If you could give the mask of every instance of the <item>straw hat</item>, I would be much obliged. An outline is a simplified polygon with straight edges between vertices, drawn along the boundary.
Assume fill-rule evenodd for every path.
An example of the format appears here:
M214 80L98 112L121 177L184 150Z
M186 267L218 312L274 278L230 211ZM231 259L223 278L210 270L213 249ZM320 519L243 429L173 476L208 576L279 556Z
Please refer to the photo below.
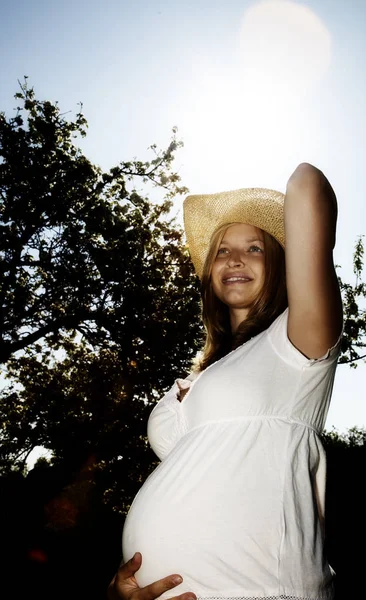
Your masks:
M184 225L188 246L193 264L198 276L202 277L204 263L207 255L212 235L221 225L233 223L246 223L262 229L272 235L284 248L285 244L284 223L284 194L278 191L262 188L244 188L237 190L212 194L188 196L183 202Z

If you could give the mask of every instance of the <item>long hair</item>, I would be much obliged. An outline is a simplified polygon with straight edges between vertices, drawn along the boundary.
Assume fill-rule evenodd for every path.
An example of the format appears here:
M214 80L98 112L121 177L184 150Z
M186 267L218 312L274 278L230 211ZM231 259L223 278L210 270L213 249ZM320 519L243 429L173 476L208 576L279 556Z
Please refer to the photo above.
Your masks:
M211 281L212 266L216 258L219 247L226 229L234 223L229 223L222 226L213 234L203 270L201 287L202 309L202 319L206 335L204 347L199 357L195 362L195 369L201 371L259 333L268 328L271 324L285 309L288 305L286 284L285 261L285 254L283 249L274 237L263 230L264 239L265 275L264 283L248 312L247 318L240 324L236 332L232 335L228 306L219 300L214 293Z

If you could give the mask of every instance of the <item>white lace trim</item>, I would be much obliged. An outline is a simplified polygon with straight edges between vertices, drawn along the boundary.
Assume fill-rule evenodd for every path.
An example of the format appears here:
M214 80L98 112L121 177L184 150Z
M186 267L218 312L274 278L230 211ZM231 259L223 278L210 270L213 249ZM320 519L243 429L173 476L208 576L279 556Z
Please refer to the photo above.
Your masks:
M226 598L222 596L201 596L197 595L197 600L319 600L315 597L308 597L298 596L290 595L292 596L287 595L265 596L246 596L234 597ZM329 600L331 598L328 596Z

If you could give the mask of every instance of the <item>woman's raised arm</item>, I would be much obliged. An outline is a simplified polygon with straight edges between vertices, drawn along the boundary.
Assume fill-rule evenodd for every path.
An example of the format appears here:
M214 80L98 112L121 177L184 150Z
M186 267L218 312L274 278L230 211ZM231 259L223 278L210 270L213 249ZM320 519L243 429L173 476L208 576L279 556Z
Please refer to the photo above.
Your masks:
M311 359L319 358L336 343L342 328L342 303L338 281L333 262L333 249L335 244L337 215L337 201L333 189L328 180L320 170L308 163L301 163L290 177L287 186L284 205L286 272L286 278L289 304L288 337L295 347L307 357Z

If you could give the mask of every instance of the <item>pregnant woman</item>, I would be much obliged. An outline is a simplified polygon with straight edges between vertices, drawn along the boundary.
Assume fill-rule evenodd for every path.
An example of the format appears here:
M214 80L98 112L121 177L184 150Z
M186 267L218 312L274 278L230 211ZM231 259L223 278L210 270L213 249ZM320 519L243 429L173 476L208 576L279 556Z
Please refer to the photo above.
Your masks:
M133 599L171 598L192 592L201 600L332 600L334 573L324 554L325 455L319 436L324 426L331 397L342 332L342 302L333 260L337 214L335 193L323 173L311 165L302 162L289 178L285 195L272 190L253 188L185 198L184 207L185 230L191 258L202 285L202 314L207 340L195 367L185 381L178 380L153 409L148 422L148 440L161 462L148 478L133 501L125 522L122 543L124 563L110 585L110 598ZM181 575L183 581L177 587L169 573Z

